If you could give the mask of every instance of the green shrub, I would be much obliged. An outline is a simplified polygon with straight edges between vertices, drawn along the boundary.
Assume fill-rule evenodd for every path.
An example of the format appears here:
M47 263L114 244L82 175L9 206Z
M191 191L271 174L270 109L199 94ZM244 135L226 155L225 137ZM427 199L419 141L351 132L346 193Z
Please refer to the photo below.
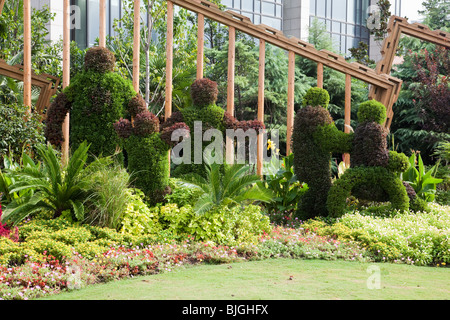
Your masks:
M34 112L30 115L26 115L28 107L14 104L10 105L0 104L0 163L3 163L3 158L10 153L18 161L23 152L26 152L30 154L34 151L34 146L45 141L43 129L44 128L40 121L40 116Z
M324 89L316 87L315 87L308 90L303 98L303 102L302 103L304 107L309 106L315 107L320 106L326 109L328 106L330 99L329 93Z
M448 263L450 259L449 225L450 219L448 208L432 203L430 212L404 213L396 213L389 217L381 218L365 211L353 213L348 213L341 217L337 223L330 224L317 220L310 220L302 226L320 235L332 236L343 241L354 241L365 247L372 255L375 261L396 262L420 265L431 265L437 263Z
M218 244L234 245L243 242L256 242L260 235L271 230L270 220L262 214L258 206L251 205L244 207L237 207L229 208L225 206L217 207L201 215L196 214L191 206L178 207L176 204L168 204L159 208L159 215L161 220L167 227L171 231L176 235L190 235L194 237L196 241L212 241Z
M385 122L386 118L386 107L381 103L375 100L370 100L360 104L358 110L357 115L359 123L369 122L373 122L377 123L381 125Z
M171 194L166 195L165 199L168 203L172 203L177 204L178 207L182 207L188 205L194 206L194 205L203 192L198 189L188 185L182 182L182 180L174 178L169 178L169 185L172 191Z
M123 218L121 222L121 230L120 230L122 234L130 234L136 236L146 234L154 234L158 233L162 229L158 221L158 217L154 210L149 209L143 200L144 194L138 190L135 190L134 193L127 191L131 200L128 203L123 214Z
M154 133L146 137L132 135L124 142L128 157L128 169L133 175L135 179L132 183L135 187L143 191L152 205L163 201L165 194L169 192L167 188L169 183L169 146L160 139L160 133Z

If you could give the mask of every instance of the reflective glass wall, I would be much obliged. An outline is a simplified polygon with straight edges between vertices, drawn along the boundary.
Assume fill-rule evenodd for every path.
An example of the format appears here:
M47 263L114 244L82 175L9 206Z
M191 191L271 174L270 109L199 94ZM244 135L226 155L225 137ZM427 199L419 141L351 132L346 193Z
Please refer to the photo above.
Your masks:
M356 47L360 41L369 44L370 38L369 31L366 26L368 15L369 0L310 0L310 25L316 17L321 22L325 24L327 30L330 34L336 50L344 55L349 55L349 48Z
M80 11L80 28L73 28L71 34L71 40L77 42L80 48L92 47L99 35L99 0L71 0L71 5L77 5ZM106 29L107 35L114 35L113 24L115 19L121 18L122 12L121 0L106 0Z
M249 17L254 24L265 24L282 31L283 19L283 9L282 0L222 0L223 5L227 6L227 8L245 16Z

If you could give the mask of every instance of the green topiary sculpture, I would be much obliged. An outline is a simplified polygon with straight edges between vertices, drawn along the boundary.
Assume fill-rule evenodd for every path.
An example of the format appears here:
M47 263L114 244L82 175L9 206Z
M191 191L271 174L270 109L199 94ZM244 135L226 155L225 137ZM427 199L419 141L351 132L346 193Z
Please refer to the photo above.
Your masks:
M408 167L408 158L403 154L388 151L386 139L387 131L382 125L386 119L385 107L381 103L371 100L361 104L358 110L358 118L359 124L354 133L353 148L351 154L351 167L335 182L330 190L327 201L327 207L331 216L338 217L345 213L346 200L351 194L358 198L373 201L390 201L393 208L402 211L409 210L409 199L407 191L397 173L405 171Z
M122 118L113 125L120 139L127 155L128 170L133 174L133 181L134 186L142 190L147 197L148 201L153 205L163 202L165 195L171 192L169 185L170 168L169 157L169 149L175 145L171 140L171 133L178 129L185 129L185 138L189 133L189 128L183 123L175 123L170 126L166 125L164 131L160 131L161 126L158 118L153 114L147 110L144 100L139 95L131 100L128 105L128 114L134 117L133 121ZM136 109L139 113L135 113Z
M113 124L122 117L126 116L127 104L136 94L130 81L124 79L118 74L114 72L115 61L114 54L104 47L93 47L86 52L85 59L84 71L76 75L71 81L70 85L63 90L52 103L47 112L46 127L46 136L48 141L57 146L63 141L62 124L66 115L70 110L70 145L74 150L84 141L91 143L90 152L96 155L110 155L114 153L119 142L118 138L114 131Z
M336 128L329 112L322 106L317 104L320 102L327 106L329 100L329 96L326 90L319 88L311 88L307 93L303 102L306 107L299 110L295 116L293 133L292 138L292 145L294 156L294 170L299 180L308 184L308 190L304 195L299 203L296 215L303 220L319 216L324 216L328 215L326 203L327 197L332 184L330 167L332 152L350 153L352 144L352 135L343 133ZM311 106L309 103L315 104Z
M193 103L192 105L172 114L172 115L163 125L163 129L171 126L177 123L185 123L190 129L191 134L195 140L195 133L194 122L201 122L202 128L202 135L207 130L213 128L217 129L222 132L224 138L226 134L226 129L241 129L245 132L249 129L254 129L258 132L265 128L264 124L258 120L248 121L238 121L232 116L216 104L218 93L217 83L207 78L195 80L191 87L191 95ZM181 164L174 170L173 175L176 176L188 173L196 173L202 175L204 174L204 164L196 164L192 160L190 164ZM203 150L210 142L204 142L202 148Z

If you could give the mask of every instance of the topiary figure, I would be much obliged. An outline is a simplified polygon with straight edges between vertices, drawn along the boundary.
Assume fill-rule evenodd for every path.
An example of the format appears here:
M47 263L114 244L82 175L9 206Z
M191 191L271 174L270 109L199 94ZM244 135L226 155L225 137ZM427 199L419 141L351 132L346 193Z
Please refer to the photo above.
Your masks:
M104 47L93 47L86 52L84 70L76 75L71 81L70 85L59 94L47 110L46 129L46 136L49 142L58 146L63 140L61 127L66 115L70 110L70 142L71 148L75 149L84 141L91 143L90 152L96 155L109 155L114 154L119 141L112 125L121 118L127 116L127 105L136 94L130 81L124 79L118 74L114 72L115 62L114 54Z
M329 96L326 90L319 88L311 88L306 94L302 104L307 106L299 110L296 114L294 124L292 139L292 147L294 155L294 171L300 181L306 182L308 186L308 190L304 195L298 205L296 215L303 220L319 216L327 216L328 214L326 203L327 196L332 184L331 175L331 157L333 152L347 153L351 151L352 134L346 134L338 130L335 125L329 112L320 103L328 106ZM314 105L306 105L310 103Z
M410 201L405 187L398 176L398 172L404 172L408 167L408 158L403 154L387 150L387 144L386 140L387 132L382 125L386 119L386 113L384 105L376 101L372 100L361 104L358 110L358 118L359 124L354 133L353 146L351 154L351 168L345 171L342 177L335 182L330 190L327 201L327 206L330 214L335 217L341 216L345 211L346 199L351 195L361 199L373 201L390 201L393 208L402 211L408 210Z
M170 168L169 157L169 149L174 146L176 142L171 141L172 132L178 129L185 129L185 134L189 134L189 128L183 123L175 123L169 126L165 125L164 130L160 131L161 126L158 118L152 113L147 110L144 100L140 96L130 100L128 107L128 112L129 116L134 115L134 121L122 118L114 124L117 135L121 140L121 145L126 149L128 169L133 175L133 185L142 190L147 197L148 201L153 205L163 202L165 195L171 192L169 185ZM144 110L136 114L134 110Z
M192 101L192 105L172 114L170 118L167 119L163 125L162 130L177 123L185 123L190 129L191 134L195 140L195 130L194 123L200 121L202 125L202 137L206 130L213 128L220 130L225 138L226 129L242 129L244 132L250 129L254 129L258 131L263 130L265 127L263 123L257 120L247 121L238 121L231 115L226 112L220 107L216 105L218 93L218 88L217 83L204 77L193 82L190 89ZM202 175L204 174L204 168L203 164L194 164L193 160L190 164L180 164L173 172L174 176L195 172ZM202 151L210 143L208 142L203 142Z

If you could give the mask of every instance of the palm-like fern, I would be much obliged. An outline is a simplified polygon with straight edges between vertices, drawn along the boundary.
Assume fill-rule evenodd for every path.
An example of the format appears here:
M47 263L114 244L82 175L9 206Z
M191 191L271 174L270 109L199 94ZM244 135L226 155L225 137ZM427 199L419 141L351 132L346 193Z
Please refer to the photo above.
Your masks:
M86 197L88 190L88 181L83 173L87 157L87 152L90 146L84 141L74 153L65 167L61 166L61 163L57 156L56 152L51 146L39 145L37 151L42 160L42 166L34 165L26 165L18 174L18 179L9 188L10 193L20 192L22 190L34 190L27 199L23 199L11 202L7 207L2 217L3 222L15 225L31 214L39 211L48 210L54 213L54 217L58 217L65 210L71 210L77 220L83 219L84 213L84 207L83 203Z
M205 158L206 178L196 174L187 175L183 178L184 182L193 187L201 190L203 193L194 205L194 209L196 213L202 214L217 206L223 205L231 207L237 205L255 201L266 202L270 202L273 198L273 192L264 188L260 188L256 183L260 181L260 177L250 173L251 169L248 165L242 165L240 164L230 165L214 163Z

